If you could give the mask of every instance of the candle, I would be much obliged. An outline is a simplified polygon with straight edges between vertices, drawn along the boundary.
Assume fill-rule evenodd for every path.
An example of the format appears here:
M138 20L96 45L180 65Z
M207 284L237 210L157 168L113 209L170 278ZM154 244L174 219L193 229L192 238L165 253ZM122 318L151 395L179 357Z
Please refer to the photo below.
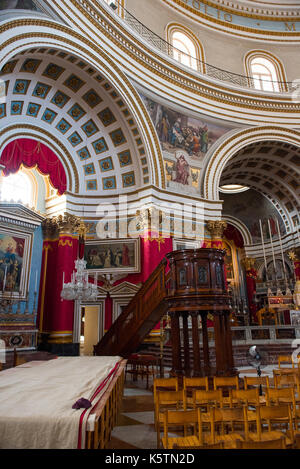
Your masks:
M35 284L35 290L33 291L37 292L37 285L38 271L36 271Z
M261 235L263 251L265 267L266 275L266 281L269 282L267 267L266 254L265 252L264 241L263 233L262 224L261 220L259 220Z
M63 271L63 289L64 287L64 283L65 273Z
M287 282L286 267L285 265L284 254L283 250L281 237L279 223L277 217L276 219L278 234L280 245L281 252L283 265L284 275L285 282L286 286L286 288L288 287Z
M270 221L268 218L268 223L270 238L272 252L273 260L275 275L276 287L278 287L277 278L276 266L275 255L274 251L272 235L270 223Z
M6 281L7 271L7 266L5 266L5 271L3 283L3 293L5 290Z

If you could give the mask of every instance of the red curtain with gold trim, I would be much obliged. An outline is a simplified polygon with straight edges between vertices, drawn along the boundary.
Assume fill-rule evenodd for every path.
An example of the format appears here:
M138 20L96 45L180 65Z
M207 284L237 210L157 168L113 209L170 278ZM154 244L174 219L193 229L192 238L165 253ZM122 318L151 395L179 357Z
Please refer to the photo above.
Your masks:
M7 176L11 173L16 173L22 164L27 168L33 168L36 166L43 175L49 175L50 181L53 187L58 190L59 195L61 195L66 191L67 185L66 174L62 164L54 152L45 145L32 139L21 138L9 143L4 149L1 155L0 162L5 166L4 175Z

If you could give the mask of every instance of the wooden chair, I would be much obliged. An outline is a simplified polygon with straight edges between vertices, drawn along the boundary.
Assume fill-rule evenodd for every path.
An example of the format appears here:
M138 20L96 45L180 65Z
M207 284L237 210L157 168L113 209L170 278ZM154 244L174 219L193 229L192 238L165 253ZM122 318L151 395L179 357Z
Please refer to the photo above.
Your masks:
M236 444L236 448L239 449L286 449L286 445L284 436L280 437L281 438L265 441L250 441L252 440L247 441L237 440Z
M300 449L300 434L295 434L294 438L295 438L294 448L296 449Z
M255 406L260 405L262 400L260 399L259 392L258 388L251 388L253 389L239 390L231 389L229 392L230 407L245 405L250 406L250 405Z
M213 406L218 407L223 407L223 400L222 391L223 390L220 389L216 390L194 390L193 395L193 408L195 409L199 407L201 409L205 408L205 411L208 411L208 408Z
M292 413L291 406L288 404L280 404L282 405L270 406L260 406L256 408L257 421L256 426L256 433L249 433L249 439L255 441L267 441L277 439L283 436L285 437L286 446L292 447L294 440L294 433ZM286 428L285 431L282 431L283 424ZM267 423L267 432L265 429ZM279 431L278 428L282 428Z
M199 446L199 438L195 434L195 430L197 426L198 422L198 410L184 410L180 411L172 410L166 410L162 415L162 420L164 432L161 442L164 449L172 449L175 443L182 448L189 447ZM173 428L172 429L172 433L174 433L174 428L176 429L180 428L183 432L183 436L169 437L169 427ZM194 429L194 434L187 435L187 426L192 426Z
M269 377L267 376L263 376L259 377L257 376L253 377L245 376L244 379L244 389L246 390L254 386L258 388L258 390L261 385L263 391L269 387L270 386Z
M298 373L290 373L288 374L275 374L274 377L274 384L275 388L292 387L299 392L299 378Z
M185 377L184 375L183 380L183 388L186 394L186 399L188 408L189 407L193 407L193 391L197 389L209 390L209 384L208 377Z
M296 406L294 388L290 387L286 387L284 388L270 388L267 390L266 397L267 406L283 404L282 403L291 405L294 410Z
M289 368L295 368L295 365L292 359L292 355L279 355L278 358L278 364L279 368L283 368L285 364L286 365L288 364L292 366L287 367Z
M238 376L232 377L218 377L214 376L213 380L213 384L214 390L216 390L220 388L222 388L222 390L228 390L233 388L238 390L239 388L239 380Z
M229 398L229 390L233 388L234 389L238 390L239 388L239 380L238 376L232 377L216 377L216 375L213 379L213 384L214 390L216 390L220 388L222 389L223 397L223 406L226 405L230 405Z
M241 440L248 439L249 427L248 429L247 407L245 406L238 408L210 408L209 413L211 429L210 441L205 442L214 444L223 441L224 443L224 448L229 449L236 448L236 441Z
M158 390L169 390L178 391L179 389L178 379L179 378L176 377L172 378L156 378L153 380L153 384L154 402L156 399L156 395Z
M224 442L222 441L219 442L214 444L208 444L201 446L189 446L191 447L185 446L179 446L179 445L175 443L173 446L173 449L178 449L176 450L182 449L189 450L187 449L196 450L198 449L203 450L201 449L205 450L205 449L209 450L220 449L224 449Z
M163 419L164 411L171 409L173 410L177 410L181 409L186 410L186 400L184 390L178 391L156 391L156 397L154 401L155 408L154 419L155 426L157 433L157 447L160 448L160 434L163 423Z

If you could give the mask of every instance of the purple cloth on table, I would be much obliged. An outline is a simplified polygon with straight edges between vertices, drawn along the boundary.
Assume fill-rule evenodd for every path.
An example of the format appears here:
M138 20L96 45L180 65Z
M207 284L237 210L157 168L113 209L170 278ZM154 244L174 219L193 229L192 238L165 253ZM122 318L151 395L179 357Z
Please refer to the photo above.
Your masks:
M84 398L81 398L75 402L72 407L72 409L78 409L83 408L87 409L91 407L92 405L90 401Z

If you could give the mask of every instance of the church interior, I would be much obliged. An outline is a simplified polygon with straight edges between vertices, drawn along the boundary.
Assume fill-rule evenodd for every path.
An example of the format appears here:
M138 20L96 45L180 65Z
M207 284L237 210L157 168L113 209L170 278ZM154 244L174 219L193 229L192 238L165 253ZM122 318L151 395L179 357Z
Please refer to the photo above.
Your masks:
M0 0L0 449L124 449L179 450L300 449L300 208L300 66L296 60L300 39L300 5L290 0Z

